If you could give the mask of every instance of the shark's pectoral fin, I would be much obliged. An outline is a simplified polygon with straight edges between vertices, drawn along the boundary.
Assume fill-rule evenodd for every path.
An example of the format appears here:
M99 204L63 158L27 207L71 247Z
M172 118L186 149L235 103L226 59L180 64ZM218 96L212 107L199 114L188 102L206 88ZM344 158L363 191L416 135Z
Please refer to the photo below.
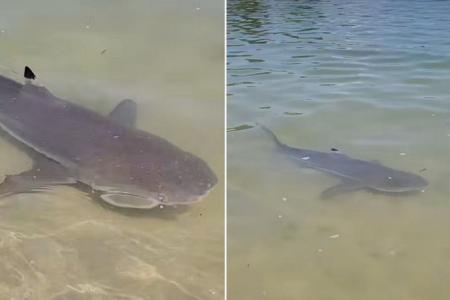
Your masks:
M360 183L353 181L344 181L340 183L327 189L322 192L320 197L323 199L329 199L341 194L353 192L359 190L364 189L364 185L363 187Z
M126 100L123 100L113 109L109 115L109 119L110 118L118 123L128 127L134 127L136 122L137 116L137 107L136 103L132 100L128 99L124 99Z
M41 191L47 189L52 186L59 185L66 185L75 184L76 181L63 166L43 156L34 157L34 163L32 169L26 171L16 175L7 175L4 180L0 185L0 196L5 196L18 193L29 193Z

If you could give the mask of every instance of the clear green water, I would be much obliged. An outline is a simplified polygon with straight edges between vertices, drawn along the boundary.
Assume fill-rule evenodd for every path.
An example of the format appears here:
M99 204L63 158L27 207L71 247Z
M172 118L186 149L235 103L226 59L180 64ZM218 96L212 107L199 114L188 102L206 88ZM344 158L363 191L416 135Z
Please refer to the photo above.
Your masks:
M198 0L188 1L2 1L0 13L0 73L20 80L24 65L30 65L42 83L56 95L103 113L110 111L122 98L133 98L139 105L138 127L166 138L207 161L219 177L220 183L205 200L184 210L166 208L141 214L125 213L105 208L71 187L58 187L48 193L12 196L0 201L0 299L223 299L223 159L223 2ZM6 141L0 140L0 176L21 172L31 165L31 161Z
M228 11L228 285L230 299L307 299L311 300L342 299L448 299L450 292L450 239L448 233L450 226L450 65L449 20L450 2L444 1L355 1L228 0ZM273 143L261 130L252 127L257 121L273 129L282 141L292 146L324 151L334 147L355 158L380 161L389 167L422 174L430 183L425 192L405 197L373 194L363 191L343 195L327 201L319 198L320 192L338 182L335 178L313 170L304 169L275 153Z

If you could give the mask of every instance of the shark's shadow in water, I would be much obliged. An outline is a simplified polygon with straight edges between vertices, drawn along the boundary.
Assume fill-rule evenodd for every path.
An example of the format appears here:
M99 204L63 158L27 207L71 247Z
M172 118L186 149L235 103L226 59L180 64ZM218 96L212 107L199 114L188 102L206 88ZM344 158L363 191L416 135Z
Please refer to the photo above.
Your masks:
M162 206L177 206L196 202L206 195L217 183L217 178L206 162L192 154L181 149L162 138L135 128L137 113L136 103L128 99L119 103L108 116L104 116L75 104L56 97L45 88L34 85L29 81L23 84L0 75L0 127L12 141L28 154L33 159L33 168L16 175L8 175L0 186L0 197L18 193L38 192L56 185L71 185L83 191L94 191L93 196L115 207L141 209L146 209ZM34 79L36 75L27 67L24 74L27 79Z
M411 173L393 169L385 166L378 162L355 159L334 150L330 152L323 152L312 150L291 147L281 142L271 130L261 124L260 126L272 139L281 153L297 162L300 166L315 169L332 175L341 179L342 182L325 190L321 193L321 198L331 198L341 194L365 189L374 193L380 193L401 196L413 194L423 190L428 186L428 182L421 176Z

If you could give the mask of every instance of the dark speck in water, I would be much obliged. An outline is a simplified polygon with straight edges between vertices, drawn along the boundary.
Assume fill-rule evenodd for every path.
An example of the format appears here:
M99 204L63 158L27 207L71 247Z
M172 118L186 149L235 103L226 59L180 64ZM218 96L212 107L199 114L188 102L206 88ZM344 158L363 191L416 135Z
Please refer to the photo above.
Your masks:
M296 112L284 112L285 115L295 116L296 115L301 115L304 113Z
M254 126L249 125L245 124L241 125L235 127L232 127L227 129L227 132L231 132L236 131L245 130L253 128Z
M253 59L247 58L247 61L251 63L260 62L264 62L264 60L260 59Z
M259 107L259 109L269 109L272 107L270 106L263 106Z

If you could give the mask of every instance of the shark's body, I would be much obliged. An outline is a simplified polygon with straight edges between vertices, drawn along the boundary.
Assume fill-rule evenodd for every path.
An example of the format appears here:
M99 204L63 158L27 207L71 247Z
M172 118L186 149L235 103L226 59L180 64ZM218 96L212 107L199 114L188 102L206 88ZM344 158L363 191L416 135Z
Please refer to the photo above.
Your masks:
M161 204L166 205L189 204L203 197L217 182L216 176L204 161L190 153L184 151L162 138L134 128L136 113L136 104L130 100L124 100L106 117L80 106L58 98L51 94L46 88L36 86L30 83L22 84L0 75L0 127L6 132L33 152L34 165L33 169L18 175L8 176L2 185L0 191L4 194L37 190L53 185L83 183L99 193L101 198L110 204L121 207L150 208Z
M323 152L305 149L291 147L280 142L273 132L262 125L263 130L267 132L272 137L280 151L289 157L299 162L302 166L318 170L338 177L342 179L342 183L327 189L322 194L323 197L331 197L341 193L363 189L367 189L387 193L409 193L423 190L428 184L426 180L420 176L415 174L394 169L384 166L380 163L357 159L352 158L344 154L336 152Z

